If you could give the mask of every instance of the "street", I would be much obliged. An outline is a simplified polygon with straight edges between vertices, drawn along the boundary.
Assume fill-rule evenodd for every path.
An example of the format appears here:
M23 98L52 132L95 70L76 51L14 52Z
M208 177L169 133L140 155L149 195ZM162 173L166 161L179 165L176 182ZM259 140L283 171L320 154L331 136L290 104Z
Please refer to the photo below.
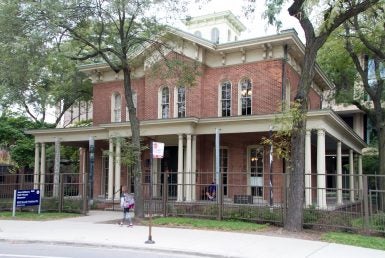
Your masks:
M135 257L142 258L164 258L168 257L173 258L190 258L203 257L178 253L171 253L138 249L121 248L111 247L102 247L82 246L60 245L54 244L32 243L14 242L0 241L0 258L18 258L16 257L24 258L87 258L85 257L100 258L110 257L119 258Z

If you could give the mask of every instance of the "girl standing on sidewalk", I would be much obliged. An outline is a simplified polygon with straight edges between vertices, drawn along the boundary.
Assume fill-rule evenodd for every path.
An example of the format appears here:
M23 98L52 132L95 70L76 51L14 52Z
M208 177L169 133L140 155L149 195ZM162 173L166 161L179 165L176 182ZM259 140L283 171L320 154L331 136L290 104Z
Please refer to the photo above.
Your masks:
M123 208L123 218L121 222L120 223L121 226L124 225L125 220L128 219L129 223L129 225L127 226L131 227L133 226L131 217L129 213L130 209L132 209L133 208L135 203L133 195L128 193L128 189L127 186L123 186L122 189L122 194L120 204L121 208Z

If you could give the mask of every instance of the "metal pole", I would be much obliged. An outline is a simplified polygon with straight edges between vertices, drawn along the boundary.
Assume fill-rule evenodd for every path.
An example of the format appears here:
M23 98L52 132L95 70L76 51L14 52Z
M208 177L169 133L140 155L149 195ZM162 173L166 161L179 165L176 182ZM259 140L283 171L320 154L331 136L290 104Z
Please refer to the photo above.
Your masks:
M146 244L153 244L156 242L152 240L152 186L153 188L152 183L153 165L153 141L150 141L150 187L149 191L150 195L149 204L149 231L148 240L145 241Z
M89 205L91 209L91 207L93 203L93 190L94 172L94 144L95 144L93 135L92 137L91 135L89 138Z
M272 173L273 173L272 169L273 157L273 146L272 142L270 144L270 152L269 159L270 163L269 184L270 191L269 192L270 206L274 205L273 204L273 178ZM270 125L269 135L270 141L272 141L272 127Z
M216 160L215 164L216 176L216 188L217 204L219 205L218 214L218 219L220 220L222 217L222 210L220 206L222 202L222 184L220 168L220 130L221 129L217 128L215 130L215 148Z

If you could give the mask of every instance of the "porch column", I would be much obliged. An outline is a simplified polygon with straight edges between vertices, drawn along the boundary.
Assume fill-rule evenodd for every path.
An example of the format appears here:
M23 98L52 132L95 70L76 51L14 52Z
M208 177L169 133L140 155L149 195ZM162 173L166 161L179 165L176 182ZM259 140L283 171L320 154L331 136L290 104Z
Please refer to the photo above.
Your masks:
M342 144L341 141L338 141L337 144L337 151L336 164L337 172L336 170L337 176L336 181L337 183L336 188L337 200L337 204L339 205L343 203L342 192L342 152L341 148Z
M192 190L191 188L192 194L192 201L196 201L196 143L197 137L198 136L194 135L192 137L192 153L191 170L191 184Z
M108 200L112 200L113 199L114 187L114 146L113 140L111 137L109 140L109 148L108 163L109 161L108 168Z
M319 208L327 208L326 199L326 184L325 163L325 132L322 128L317 131L317 204Z
M362 156L360 153L358 156L358 172L359 180L358 178L359 182L358 180L359 196L360 200L362 200L363 196L363 179L362 162Z
M45 143L41 143L41 150L40 173L40 193L41 197L44 197L45 195L45 174L46 166L45 168L46 160L46 154Z
M312 203L312 194L311 165L311 130L307 130L306 132L305 143L305 201L306 207L308 207L313 204Z
M86 149L82 147L80 147L79 150L79 172L79 195L84 196L88 195L85 193L86 189L86 187L84 187L84 183L86 182L85 177L86 179Z
M349 179L350 197L350 201L353 202L354 202L354 165L353 150L350 150L349 153Z
M179 135L178 136L178 166L177 185L177 201L183 201L183 135L181 134Z
M39 160L40 156L39 154L40 150L39 147L39 143L35 143L35 152L34 169L34 189L38 189L39 187Z
M120 139L117 139L116 145L115 163L115 190L116 196L115 194L115 199L119 199L120 197L121 175L121 144Z
M191 149L192 143L192 138L191 134L188 134L187 136L186 151L186 167L185 176L186 192L185 197L186 195L186 201L191 201L192 199L192 189L191 185L192 183L191 176L192 178L191 168L192 156L191 158L192 153Z
M59 195L59 185L60 167L60 141L58 137L55 137L55 153L54 166L54 170L53 189L53 197L58 197Z

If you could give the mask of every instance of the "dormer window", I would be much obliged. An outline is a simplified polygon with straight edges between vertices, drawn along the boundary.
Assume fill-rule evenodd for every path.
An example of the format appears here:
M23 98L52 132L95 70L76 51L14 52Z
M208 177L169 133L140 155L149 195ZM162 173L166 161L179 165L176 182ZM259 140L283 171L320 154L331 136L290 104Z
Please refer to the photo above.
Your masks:
M195 30L194 35L200 38L202 37L202 35L200 31L196 31Z
M231 30L228 30L228 41L231 41Z
M214 27L211 31L211 41L217 44L219 43L219 32L218 28Z

